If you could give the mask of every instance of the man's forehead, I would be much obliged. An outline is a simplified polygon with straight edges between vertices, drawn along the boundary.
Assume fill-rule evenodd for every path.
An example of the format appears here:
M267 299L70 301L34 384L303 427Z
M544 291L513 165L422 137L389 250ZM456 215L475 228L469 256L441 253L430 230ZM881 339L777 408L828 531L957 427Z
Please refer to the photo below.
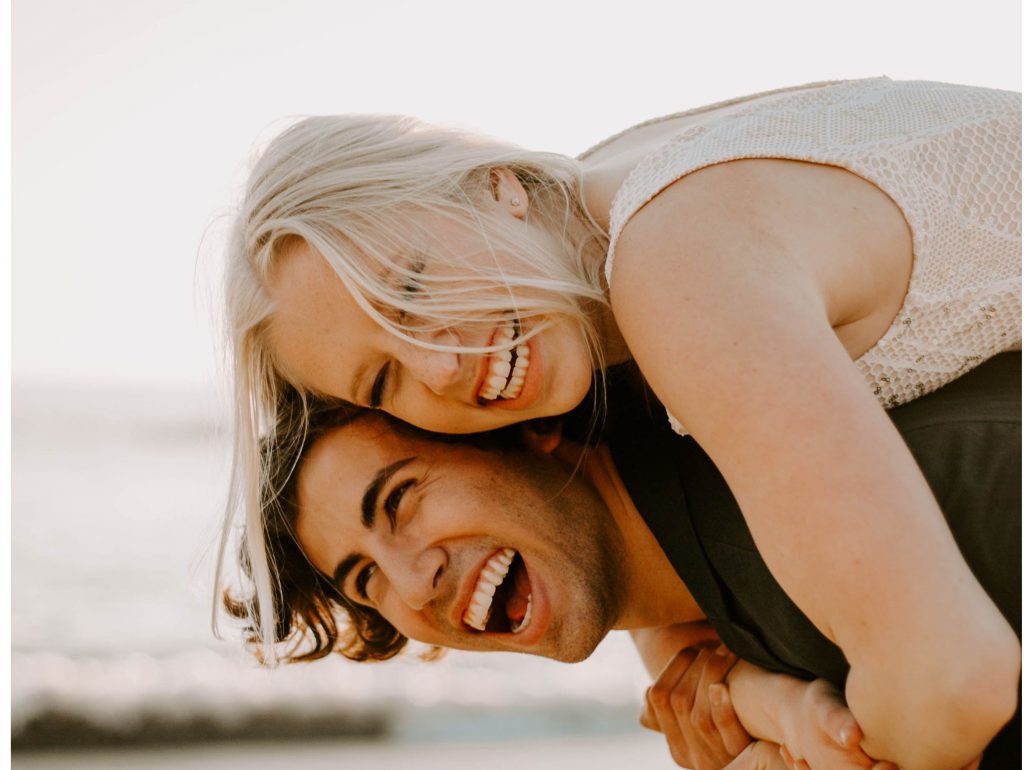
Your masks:
M406 436L375 414L370 413L359 417L346 424L331 429L324 433L310 452L310 459L321 465L337 464L339 468L348 467L361 472L368 468L375 468L387 464L397 455L412 448L416 442L410 437Z
M415 455L427 460L442 458L450 445L414 436L396 427L378 413L366 413L346 424L330 429L321 436L310 450L300 472L300 485L311 491L310 487L332 482L342 486L359 485L351 490L352 495L361 492L366 483L382 469L398 460Z

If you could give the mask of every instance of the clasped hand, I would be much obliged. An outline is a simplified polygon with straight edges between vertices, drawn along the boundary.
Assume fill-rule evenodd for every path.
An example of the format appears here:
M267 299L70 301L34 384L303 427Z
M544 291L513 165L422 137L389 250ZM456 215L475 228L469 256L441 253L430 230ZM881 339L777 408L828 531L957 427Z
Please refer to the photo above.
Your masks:
M808 682L758 671L757 676L774 678L776 684L782 684L764 710L772 712L766 721L776 726L775 735L762 735L763 740L752 740L733 705L726 679L739 660L721 644L715 643L683 649L673 657L647 692L640 721L643 726L664 733L675 763L693 770L780 770L784 767L790 770L849 770L869 768L873 770L896 770L890 763L874 761L860 750L861 731L837 690L823 680Z

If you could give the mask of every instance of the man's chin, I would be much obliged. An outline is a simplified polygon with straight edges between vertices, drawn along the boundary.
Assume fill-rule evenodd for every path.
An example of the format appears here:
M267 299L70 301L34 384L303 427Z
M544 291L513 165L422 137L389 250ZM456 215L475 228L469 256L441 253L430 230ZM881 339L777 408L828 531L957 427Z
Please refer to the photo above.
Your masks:
M571 639L563 639L556 629L550 629L536 644L526 645L518 644L511 634L491 634L485 633L466 639L461 639L450 648L473 652L493 652L518 653L543 657L565 663L577 663L589 658L605 635L605 633L573 634Z
M548 644L540 645L538 649L529 651L531 654L535 654L565 663L578 663L590 657L607 634L607 630L601 629L584 630L577 624L570 634L559 633L560 628L551 628L547 640Z

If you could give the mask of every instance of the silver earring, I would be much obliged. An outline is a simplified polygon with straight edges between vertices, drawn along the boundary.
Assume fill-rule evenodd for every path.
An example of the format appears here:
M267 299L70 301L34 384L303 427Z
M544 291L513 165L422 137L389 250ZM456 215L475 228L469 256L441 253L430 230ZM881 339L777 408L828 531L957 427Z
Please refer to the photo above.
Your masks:
M520 204L520 199L517 197L512 197L511 201L510 202L513 207L518 207Z

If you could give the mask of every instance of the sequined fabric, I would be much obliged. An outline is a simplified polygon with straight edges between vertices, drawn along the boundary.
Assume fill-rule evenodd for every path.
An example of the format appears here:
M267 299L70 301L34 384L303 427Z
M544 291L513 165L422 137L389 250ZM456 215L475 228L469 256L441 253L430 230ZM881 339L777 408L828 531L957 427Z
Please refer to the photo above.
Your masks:
M613 201L610 220L610 247L605 270L610 285L616 241L631 216L666 186L701 167L743 158L781 158L841 166L878 186L900 207L912 232L914 260L907 296L888 331L855 363L881 404L887 409L937 389L1001 351L1021 349L1021 110L1019 93L929 82L896 82L879 78L807 86L770 93L783 95L758 103L757 95L725 103L740 108L689 127L644 158L628 176ZM670 416L674 429L686 433ZM682 114L699 114L717 106Z

